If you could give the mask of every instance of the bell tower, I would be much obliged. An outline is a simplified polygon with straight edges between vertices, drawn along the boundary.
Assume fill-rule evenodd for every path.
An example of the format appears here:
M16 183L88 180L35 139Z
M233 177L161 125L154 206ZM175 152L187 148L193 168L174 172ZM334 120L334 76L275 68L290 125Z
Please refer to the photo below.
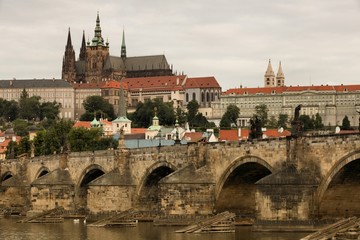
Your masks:
M91 42L87 41L85 60L85 74L86 72L85 78L86 82L93 83L98 83L102 81L102 77L103 67L106 59L109 55L109 44L107 41L105 42L102 36L102 30L101 32L99 13L97 13L96 26L94 32L94 36Z
M269 58L269 61L267 69L264 76L264 87L274 87L275 85L275 75L271 65L271 61Z
M76 76L75 57L75 52L72 45L70 29L69 27L68 34L67 43L65 49L65 51L63 59L62 72L62 79L63 79L69 82L75 82L76 80Z

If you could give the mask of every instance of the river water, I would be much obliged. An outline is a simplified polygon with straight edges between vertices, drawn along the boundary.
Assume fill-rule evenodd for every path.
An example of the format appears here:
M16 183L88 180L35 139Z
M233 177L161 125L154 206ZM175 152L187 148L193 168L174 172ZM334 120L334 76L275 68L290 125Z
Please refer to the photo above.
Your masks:
M189 234L175 233L174 231L182 227L161 227L153 226L152 223L138 223L138 227L114 228L106 228L88 227L82 222L76 223L72 220L65 220L64 223L47 224L29 223L15 223L19 218L0 218L0 240L233 240L237 239L252 240L297 240L309 233L278 233L256 232L252 232L250 227L236 227L236 233L218 233L196 234Z

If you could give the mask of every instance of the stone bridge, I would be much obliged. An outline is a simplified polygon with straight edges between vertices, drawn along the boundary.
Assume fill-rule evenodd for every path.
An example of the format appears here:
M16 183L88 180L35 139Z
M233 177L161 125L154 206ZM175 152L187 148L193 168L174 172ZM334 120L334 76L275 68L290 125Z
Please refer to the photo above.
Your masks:
M210 214L218 211L229 210L243 217L276 221L287 220L306 221L314 219L360 215L360 134L345 135L308 136L295 138L213 143L204 143L132 149L125 149L91 152L76 152L63 155L9 160L1 163L1 180L0 203L3 207L27 207L34 212L61 206L69 210L84 208L93 213L103 213L113 211L122 211L132 207L164 215L177 215Z

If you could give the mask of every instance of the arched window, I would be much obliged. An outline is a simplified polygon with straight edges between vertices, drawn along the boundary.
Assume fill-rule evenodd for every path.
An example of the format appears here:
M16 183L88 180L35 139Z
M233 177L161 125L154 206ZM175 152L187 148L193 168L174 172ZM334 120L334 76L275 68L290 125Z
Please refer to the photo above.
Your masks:
M201 94L201 101L204 102L205 100L205 96L203 91Z
M189 95L190 94L186 93L186 102L189 102Z
M216 100L214 98L214 93L212 91L211 96L211 101L212 101Z
M210 95L208 91L206 94L206 101L209 102L210 100Z
M196 94L194 92L192 95L192 100L196 100Z

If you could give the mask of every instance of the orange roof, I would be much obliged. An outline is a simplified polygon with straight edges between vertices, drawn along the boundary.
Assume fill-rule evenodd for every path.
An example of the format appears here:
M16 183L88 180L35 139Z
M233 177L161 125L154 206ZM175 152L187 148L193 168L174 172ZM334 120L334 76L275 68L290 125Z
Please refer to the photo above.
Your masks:
M141 134L146 132L147 130L147 128L131 128L131 134Z
M204 77L188 78L184 87L185 88L220 88L220 86L215 77L211 76L212 77Z
M184 134L183 139L184 140L188 141L189 142L198 142L204 138L202 132L188 132Z
M120 89L120 81L110 80L106 81L100 83L100 87L103 89L113 88L118 89ZM122 83L123 89L128 89L128 87L127 83Z
M182 85L185 79L187 78L186 75L182 75L178 76L162 76L152 77L130 78L125 78L124 81L128 86L129 91L140 91L140 89L145 92L148 91L155 91L160 90L164 91L169 90L180 90L182 89Z
M238 141L239 139L238 134L238 130L236 129L233 129L229 130L220 130L219 134L220 138L219 136L219 141L226 141L224 140L231 141Z
M264 132L263 133L269 138L276 138L290 136L291 134L291 132L287 130L285 130L281 133L278 132L278 129L268 129Z
M112 122L111 122L106 119L100 119L99 121L105 125L112 125Z
M326 86L320 85L322 86L295 86L273 87L269 87L247 88L236 88L227 90L224 94L226 95L235 94L242 95L246 94L250 95L255 94L271 94L275 93L276 94L288 92L292 92L313 91L326 91L341 92L350 91L348 92L360 91L360 85L324 85Z
M91 127L90 122L91 121L78 121L73 125L73 127L77 127L90 128Z

